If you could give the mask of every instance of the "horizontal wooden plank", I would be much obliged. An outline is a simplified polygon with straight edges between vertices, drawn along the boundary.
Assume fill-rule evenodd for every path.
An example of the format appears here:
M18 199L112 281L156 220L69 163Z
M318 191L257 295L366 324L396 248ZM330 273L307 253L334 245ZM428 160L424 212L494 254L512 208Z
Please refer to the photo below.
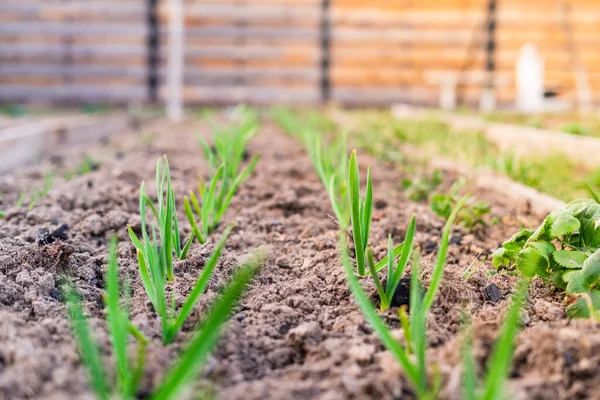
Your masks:
M90 24L75 22L67 22L63 23L53 22L3 22L0 26L0 34L7 36L14 35L14 36L31 34L38 35L42 34L53 35L87 35L100 36L104 38L117 35L146 36L148 29L146 24L109 23L95 24Z
M316 88L296 88L292 89L283 87L279 88L260 86L231 86L229 87L223 87L216 91L213 87L197 87L191 88L187 86L184 90L184 98L186 103L195 104L237 104L241 103L262 104L290 104L295 105L314 104L320 101L320 91Z
M184 72L184 79L186 84L209 83L216 85L236 81L258 82L267 80L267 81L283 83L299 82L312 83L316 85L317 81L320 77L320 71L316 68L309 69L305 68L296 69L292 68L259 68L248 68L205 70L192 70L188 68Z
M97 86L79 86L40 87L20 85L2 85L0 92L0 101L37 101L80 102L84 101L95 102L105 102L126 103L130 101L142 101L147 99L147 89L144 87L125 87L121 88L117 87Z
M261 60L273 60L293 58L294 59L311 60L316 61L320 59L320 50L316 43L311 46L278 46L256 45L230 45L210 46L192 45L185 47L186 60L211 58L216 59L227 59L236 60L240 59Z
M261 2L243 3L209 3L205 2L201 4L185 3L184 8L185 19L189 21L199 17L204 18L221 18L227 21L236 19L246 21L282 21L291 22L301 20L311 20L316 21L320 20L321 12L320 4L265 4ZM163 2L159 9L159 15L164 21L168 20L169 13L168 4Z
M289 29L289 27L260 27L252 26L246 27L242 25L238 26L197 27L187 27L185 31L186 37L210 37L214 36L221 37L239 37L250 38L298 40L317 40L319 37L319 31L316 27L312 29L308 28ZM167 29L161 29L163 35L167 35Z
M123 77L146 78L148 69L139 67L130 67L125 65L109 66L99 66L87 65L83 66L77 65L45 65L35 64L31 65L23 64L0 64L0 77L5 76L71 76L75 77L80 76L88 76L108 77L112 76Z
M80 22L87 21L97 21L101 20L115 22L125 22L130 23L134 22L143 23L146 19L147 6L144 2L130 3L117 1L113 0L109 1L95 1L75 2L55 1L51 0L42 2L21 2L15 3L3 1L0 5L0 21L9 21L13 19L33 21L64 21L70 19L75 19Z

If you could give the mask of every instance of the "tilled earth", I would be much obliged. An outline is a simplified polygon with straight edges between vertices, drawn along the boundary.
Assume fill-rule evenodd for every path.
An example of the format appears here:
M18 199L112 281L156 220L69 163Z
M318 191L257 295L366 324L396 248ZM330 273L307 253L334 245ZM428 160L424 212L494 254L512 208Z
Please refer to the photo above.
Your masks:
M102 304L108 238L118 234L120 273L132 279L131 319L152 341L140 397L152 390L226 280L254 248L266 245L271 255L233 314L222 339L197 385L223 399L386 399L409 398L413 395L393 357L383 348L352 300L339 262L336 237L337 227L330 215L329 201L303 148L268 122L263 123L260 134L251 141L248 152L262 156L254 174L238 191L220 229L205 246L194 243L187 260L176 262L173 289L179 302L189 293L225 223L236 224L206 294L173 345L161 346L159 320L149 304L138 277L135 251L127 236L127 225L140 229L138 198L140 181L147 180L149 193L153 193L155 162L163 153L169 157L174 187L179 198L197 186L198 177L207 171L193 133L209 134L205 123L190 121L176 126L160 121L140 134L127 133L85 151L102 165L96 170L68 181L59 177L83 159L83 150L73 150L33 167L24 168L0 178L1 208L7 214L0 222L0 399L42 398L46 399L93 398L73 340L59 288L65 278L73 279L84 300L96 336L109 360L109 345ZM485 275L492 267L487 256L522 225L533 226L544 216L534 214L531 204L512 204L501 192L487 192L471 186L478 198L489 202L499 222L471 232L459 227L454 229L443 284L428 321L429 357L443 375L442 398L460 399L460 330L465 311L473 317L477 359L482 366L489 354L516 280L510 275ZM561 297L535 280L521 318L523 330L519 333L509 388L517 399L567 399L599 398L600 329L588 321L567 322ZM360 153L359 162L372 165L375 202L372 245L377 257L385 253L387 233L400 243L412 213L418 215L416 245L422 255L425 285L437 252L443 222L429 210L428 204L408 201L400 189L403 173L391 164L384 164ZM31 210L11 207L23 189L42 185L43 175L52 168L58 174L51 192ZM394 308L384 316L400 340L402 336ZM476 271L466 280L460 276L473 263ZM457 177L446 170L446 187ZM367 278L362 282L369 293L375 289ZM184 223L184 237L191 232Z

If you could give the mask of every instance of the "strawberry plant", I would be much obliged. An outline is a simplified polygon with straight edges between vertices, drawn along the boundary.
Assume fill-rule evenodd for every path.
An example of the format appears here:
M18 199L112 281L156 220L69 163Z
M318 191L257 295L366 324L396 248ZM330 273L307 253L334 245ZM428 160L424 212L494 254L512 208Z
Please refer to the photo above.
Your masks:
M515 234L493 253L493 262L496 267L518 272L529 277L538 276L566 291L567 295L572 295L578 300L566 309L570 317L585 317L590 315L589 309L600 310L600 232L600 205L591 199L580 199L568 203L565 209L556 210L547 216L536 230L525 229Z

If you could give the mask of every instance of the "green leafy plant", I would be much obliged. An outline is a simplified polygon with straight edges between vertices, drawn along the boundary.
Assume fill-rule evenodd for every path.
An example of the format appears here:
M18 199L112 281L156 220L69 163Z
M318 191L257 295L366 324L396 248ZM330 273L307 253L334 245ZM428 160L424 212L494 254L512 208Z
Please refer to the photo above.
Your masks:
M432 192L442 183L441 171L437 169L433 171L430 177L418 175L411 179L404 179L402 182L402 187L409 199L413 201L420 201L427 200Z
M367 252L371 225L373 201L370 168L367 169L367 177L365 195L361 197L360 188L360 180L358 164L356 154L356 149L351 154L349 161L348 174L348 207L350 211L350 221L355 252L357 275L364 276L367 274L366 267L377 272L388 265L389 256L387 256L372 266L370 264L373 260L367 260ZM391 253L394 258L398 256L402 250L403 243L393 248ZM398 268L403 269L400 265Z
M472 347L472 334L469 328L465 329L465 336L462 347L463 385L463 398L467 400L501 400L506 398L505 384L509 374L514 348L514 339L518 330L520 313L524 303L528 286L527 282L523 280L518 285L512 299L512 303L502 325L501 332L494 345L488 361L483 381L479 386Z
M129 226L128 229L131 240L137 250L139 271L144 288L156 311L161 318L163 331L163 341L166 345L171 342L193 310L201 295L204 291L218 261L221 252L232 227L226 228L203 270L201 275L178 314L175 309L175 296L168 300L166 290L167 282L174 281L173 268L173 253L183 260L186 256L194 236L192 235L181 249L175 206L175 195L171 185L168 163L165 156L163 166L160 159L156 168L158 206L154 205L145 190L145 185L143 181L140 190L140 209L142 237L141 241ZM155 225L151 224L151 237L148 233L148 223L146 217L148 208L150 208L158 224L158 237Z
M112 398L111 391L116 391L121 399L131 399L135 397L139 383L143 373L148 340L130 321L126 303L124 307L121 304L121 291L126 293L125 303L128 302L128 292L119 283L116 249L117 242L114 237L110 242L109 248L108 267L106 279L106 292L104 298L106 308L112 348L115 361L115 381L113 385L109 384L108 377L103 365L99 348L92 335L84 314L81 300L74 288L68 284L66 288L66 296L68 313L84 364L88 371L93 389L99 399L106 400ZM138 343L136 362L132 364L129 359L127 349L130 335L134 337Z
M457 222L466 228L471 229L477 226L485 226L486 222L484 216L490 214L490 207L488 203L484 201L475 201L470 197L457 217ZM447 219L451 213L452 209L456 206L461 197L459 193L460 189L464 186L465 182L464 178L459 178L452 186L447 194L440 193L434 194L431 198L430 207L435 213L442 218Z
M29 195L29 200L27 208L28 212L32 210L37 202L47 195L53 186L54 182L54 171L50 171L44 175L44 183L42 187L33 189ZM16 202L15 207L19 208L23 206L27 197L28 191L26 188L21 193ZM4 217L5 213L0 211L0 218Z
M388 237L388 253L386 258L387 262L387 276L385 289L379 278L371 249L367 247L367 259L369 270L375 284L380 300L380 310L385 312L391 305L392 299L400 282L409 260L412 251L416 225L415 216L413 215L405 235L405 239L401 246L401 254L399 260L395 264L394 245L390 234Z
M142 234L146 234L147 220L147 210L150 209L158 225L158 230L161 246L161 251L164 251L165 272L168 280L172 282L173 278L172 259L173 253L180 259L185 259L194 237L193 235L182 245L180 236L179 225L177 216L175 194L171 184L170 171L167 157L165 156L157 161L156 174L157 198L157 205L155 205L145 189L145 182L142 182L140 189L140 211ZM139 240L131 228L132 227L128 227L129 235L139 251L146 250L149 255L149 250L142 246ZM152 225L153 240L156 241L155 234L155 229Z
M242 121L240 125L234 125L214 135L214 146L210 147L202 137L197 136L209 165L209 178L206 182L201 180L198 189L200 201L193 191L184 197L184 206L185 212L194 234L200 243L204 243L208 235L216 229L222 217L228 208L238 188L253 172L259 159L258 155L254 156L246 168L240 171L241 164L245 156L246 147L249 140L257 130L257 120L254 114L248 111L242 113ZM194 213L201 219L197 223Z
M524 229L506 241L493 254L493 262L496 267L518 272L529 277L537 276L565 290L568 295L572 295L579 299L566 310L571 318L589 316L589 304L596 310L600 310L600 293L596 279L600 273L600 210L600 205L591 199L580 199L568 203L565 209L556 210L548 215L536 230Z
M109 264L107 274L107 291L104 297L106 306L112 351L115 361L115 382L110 382L106 373L98 344L94 339L85 317L81 300L72 286L67 287L67 308L82 358L90 377L91 385L98 399L105 400L117 398L125 400L138 398L139 385L144 371L148 340L131 322L126 308L121 305L119 280L117 267L116 240L112 240L109 252ZM162 380L152 394L151 399L160 400L178 399L183 391L201 371L208 355L218 342L224 323L246 287L266 258L265 252L259 250L239 269L223 290L221 296L214 302L199 329L195 332L178 359L167 371ZM135 363L130 360L127 350L130 334L138 341L138 349Z
M440 286L446 261L452 224L466 199L462 199L452 212L445 225L437 257L429 286L425 291L420 282L420 272L418 258L414 257L411 269L410 300L410 317L400 314L407 341L405 346L399 343L393 336L391 331L376 311L367 295L354 274L354 267L347 250L346 233L342 230L339 235L339 244L342 261L348 283L355 299L365 318L379 337L383 344L395 357L403 369L418 398L423 399L435 399L439 390L441 383L439 374L434 374L433 383L429 378L429 371L426 356L427 341L426 328L427 315L432 306Z
M98 169L100 165L94 160L90 157L86 155L83 161L78 165L73 169L75 170L70 171L65 174L65 178L67 181L72 179L72 177L85 175L89 173Z

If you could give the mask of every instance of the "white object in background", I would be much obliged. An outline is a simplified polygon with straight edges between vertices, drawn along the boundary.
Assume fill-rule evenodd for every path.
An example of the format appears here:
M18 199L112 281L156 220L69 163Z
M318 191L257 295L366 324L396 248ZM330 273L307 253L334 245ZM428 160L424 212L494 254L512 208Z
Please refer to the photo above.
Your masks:
M168 43L169 51L168 55L167 92L167 115L170 120L177 121L181 120L183 113L182 96L183 94L182 85L183 87L184 35L182 0L169 0L168 5L169 15L168 32L169 30Z
M439 107L443 110L454 110L456 107L456 94L457 78L456 74L449 73L444 75L441 79L440 86L440 92Z
M480 100L479 108L480 107L480 112L489 113L496 109L496 100L495 91L493 87L484 87Z
M544 105L544 63L538 53L536 46L531 43L526 43L520 48L519 55L516 65L516 81L517 97L516 106L519 111L524 112L539 112L543 111Z

